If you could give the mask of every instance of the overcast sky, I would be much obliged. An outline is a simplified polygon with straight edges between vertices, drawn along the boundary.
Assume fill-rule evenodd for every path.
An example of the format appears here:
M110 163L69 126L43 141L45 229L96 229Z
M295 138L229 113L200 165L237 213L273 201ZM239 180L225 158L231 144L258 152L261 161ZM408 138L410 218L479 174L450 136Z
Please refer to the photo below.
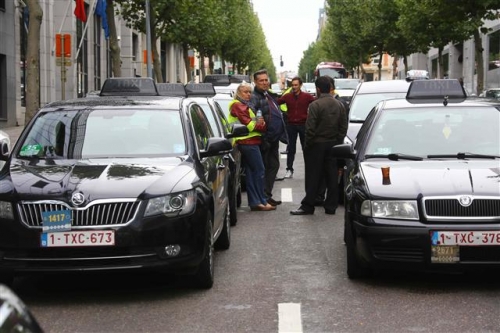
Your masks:
M319 9L324 7L324 0L252 0L255 12L257 13L265 35L268 47L270 49L277 71L285 70L297 72L299 64L304 52L312 42L316 41L318 30ZM283 57L284 64L283 68L279 67L280 55Z

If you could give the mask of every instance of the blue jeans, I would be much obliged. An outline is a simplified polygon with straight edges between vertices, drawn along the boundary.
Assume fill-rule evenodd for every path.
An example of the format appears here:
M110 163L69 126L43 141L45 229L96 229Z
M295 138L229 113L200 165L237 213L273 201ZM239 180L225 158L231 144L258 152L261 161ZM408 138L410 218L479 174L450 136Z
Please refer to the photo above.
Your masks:
M248 204L251 208L260 204L267 205L267 200L264 191L264 180L265 170L259 145L238 145L239 148L242 154L242 163L245 168L246 182L246 188L248 200Z
M302 147L304 147L305 139L305 125L292 125L288 124L287 127L287 132L289 141L287 147L287 170L294 172L293 165L295 158L296 150L297 136L299 137L300 141Z

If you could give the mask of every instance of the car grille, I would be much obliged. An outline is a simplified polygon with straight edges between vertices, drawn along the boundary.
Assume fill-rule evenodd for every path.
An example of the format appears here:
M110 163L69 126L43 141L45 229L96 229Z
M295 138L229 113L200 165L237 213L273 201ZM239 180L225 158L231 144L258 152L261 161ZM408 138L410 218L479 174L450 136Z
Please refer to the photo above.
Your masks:
M130 200L124 200L116 202L107 200L96 201L91 203L85 207L74 208L69 206L65 202L52 201L22 202L18 204L18 211L21 217L21 221L29 227L42 227L42 213L51 211L66 210L70 210L72 215L71 220L72 227L107 226L117 226L126 224L132 221L137 213L140 202L134 199Z
M372 248L374 256L380 260L394 261L409 262L424 262L424 253L422 249L417 247L413 248L397 248L389 247L377 246Z
M474 197L469 206L463 206L460 202L460 196L449 198L445 198L441 197L437 198L424 198L424 214L428 220L447 220L447 219L455 221L460 220L471 220L475 219L486 220L498 220L500 216L500 198L488 197Z

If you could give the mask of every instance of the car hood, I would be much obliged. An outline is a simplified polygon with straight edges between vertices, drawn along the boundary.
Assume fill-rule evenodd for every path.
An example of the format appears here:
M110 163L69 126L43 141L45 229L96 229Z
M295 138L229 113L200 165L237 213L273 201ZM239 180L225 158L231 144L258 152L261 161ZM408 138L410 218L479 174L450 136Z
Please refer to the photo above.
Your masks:
M346 97L344 96L351 97L354 93L355 89L335 89L335 93L336 93L341 97Z
M498 160L467 160L413 161L390 161L378 162L368 160L361 163L361 169L370 193L374 197L385 197L414 199L420 196L440 196L471 195L500 196L500 164ZM390 167L390 183L384 185L381 169L384 165Z
M192 163L183 158L173 157L169 158L119 159L65 160L50 160L29 161L13 159L10 166L8 176L0 176L0 196L16 197L20 200L57 200L68 201L74 192L79 192L83 193L87 202L98 199L121 198L145 198L185 190L191 188L195 175Z

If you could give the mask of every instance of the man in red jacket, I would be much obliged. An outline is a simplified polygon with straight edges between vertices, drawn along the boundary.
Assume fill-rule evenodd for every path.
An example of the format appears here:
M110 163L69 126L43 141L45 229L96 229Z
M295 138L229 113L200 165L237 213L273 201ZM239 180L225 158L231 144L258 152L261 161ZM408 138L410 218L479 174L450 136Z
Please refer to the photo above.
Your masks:
M285 94L278 99L278 104L286 104L287 108L287 131L288 135L287 156L287 167L285 175L285 178L292 178L294 170L293 165L295 157L296 149L297 135L299 137L302 148L304 147L305 139L305 126L309 104L316 99L309 93L301 91L301 88L303 83L301 77L294 77L291 82L292 89L291 93Z

